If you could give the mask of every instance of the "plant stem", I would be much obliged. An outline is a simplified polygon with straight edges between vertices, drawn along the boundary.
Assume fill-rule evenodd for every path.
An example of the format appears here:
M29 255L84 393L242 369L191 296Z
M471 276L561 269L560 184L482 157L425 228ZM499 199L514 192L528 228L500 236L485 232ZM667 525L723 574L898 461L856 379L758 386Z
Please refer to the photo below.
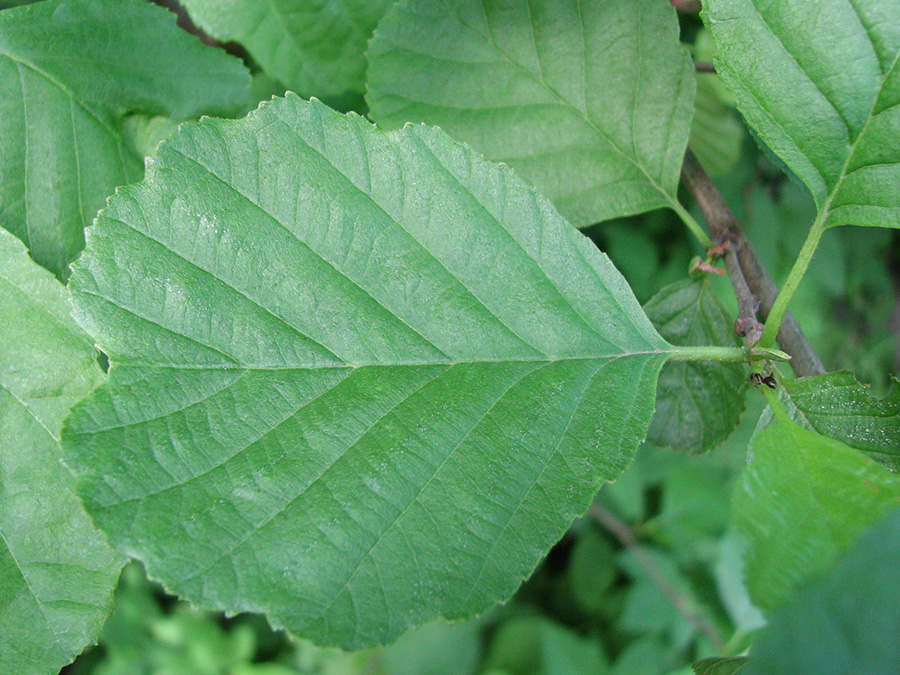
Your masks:
M783 287L777 296L767 318L765 327L760 342L762 346L773 346L776 336L789 304L799 285L810 263L825 229L824 224L825 219L819 215L813 224L796 260Z
M734 328L740 337L745 338L745 344L749 347L754 346L759 340L764 326L757 320L757 313L760 306L760 302L750 289L738 260L737 255L733 248L729 247L725 252L725 263L739 307L739 316Z
M589 514L618 540L634 557L654 583L683 618L699 632L706 636L713 648L719 653L723 652L725 645L715 628L696 610L696 605L689 596L676 590L637 541L630 527L609 511L595 503L589 508Z
M749 288L760 302L759 312L763 320L767 318L778 296L778 289L768 272L762 265L736 219L716 186L691 151L687 151L682 170L682 179L696 201L717 243L728 242L735 253L743 276ZM827 372L791 313L787 311L780 322L777 338L779 346L791 356L791 367L798 378Z
M691 232L705 249L709 248L713 245L711 240L702 227L690 214L676 199L671 202L671 207L678 215Z
M699 361L740 362L747 360L748 356L746 351L742 348L736 347L698 346L676 346L669 353L668 361Z

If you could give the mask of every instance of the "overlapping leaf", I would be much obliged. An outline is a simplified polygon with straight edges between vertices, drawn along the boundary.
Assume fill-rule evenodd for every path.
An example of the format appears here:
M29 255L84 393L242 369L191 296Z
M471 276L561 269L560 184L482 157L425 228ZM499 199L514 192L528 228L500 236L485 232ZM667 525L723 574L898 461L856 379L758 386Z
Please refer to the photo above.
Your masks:
M552 201L577 226L675 204L679 172L690 129L695 83L692 61L679 43L678 23L672 6L657 0L516 0L510 3L493 0L403 0L392 9L378 27L370 45L368 95L373 120L391 129L411 120L437 124L492 159L505 161Z
M355 115L346 117L292 96L263 106L243 122L201 120L161 146L142 185L122 189L98 219L71 281L78 318L111 357L110 381L71 417L64 437L86 507L116 546L144 561L150 574L198 605L267 612L274 623L326 643L355 647L391 639L411 625L435 616L463 617L483 610L511 593L600 487L626 467L650 420L658 371L671 347L658 336L610 262L507 168L491 164L438 130L416 126L385 135Z
M900 470L900 388L895 381L889 395L880 400L874 398L867 386L861 385L849 371L838 371L819 376L785 381L781 399L792 419L802 426L861 450L883 465L894 471Z
M708 452L723 442L738 424L744 405L743 386L746 380L745 368L741 364L700 361L671 363L664 367L658 382L657 406L648 436L652 443L694 454ZM718 345L723 346L740 346L732 328L733 318L706 281L685 280L665 287L645 305L645 311L662 336L672 344L684 346Z
M163 115L180 120L204 114L230 114L244 110L249 94L249 76L238 60L205 46L176 27L173 14L140 0L50 0L35 5L3 11L0 15L0 224L26 243L34 260L61 277L84 244L83 230L116 187L139 179L142 174L141 158L129 147L120 126L125 110Z
M800 673L814 673L818 675L842 675L846 673L865 673L869 675L892 675L900 670L900 644L896 639L900 625L900 582L897 575L897 561L900 556L900 511L895 510L866 530L828 575L805 586L789 604L771 614L769 628L752 650L746 669L740 671L741 675L794 675Z
M842 443L807 430L786 419L757 431L751 443L751 460L743 473L733 501L734 521L747 540L747 581L754 602L764 608L774 608L788 598L798 584L827 569L840 551L846 548L860 532L892 507L900 505L900 478L859 451Z
M363 93L366 64L365 52L368 41L378 22L394 0L270 0L263 2L256 0L181 0L192 18L209 34L221 40L235 41L243 44L267 73L298 93L323 97L333 96L348 91Z
M74 477L62 466L58 434L70 407L104 379L90 341L72 319L65 289L48 273L29 260L25 247L11 234L0 229L0 366L0 672L27 675L55 672L70 662L85 646L94 642L111 608L112 594L122 561L88 520L74 493Z
M845 224L900 227L900 13L900 0L800 0L789 2L763 2L759 0L709 0L704 3L704 19L718 44L717 71L732 90L743 116L765 142L811 190L825 226Z

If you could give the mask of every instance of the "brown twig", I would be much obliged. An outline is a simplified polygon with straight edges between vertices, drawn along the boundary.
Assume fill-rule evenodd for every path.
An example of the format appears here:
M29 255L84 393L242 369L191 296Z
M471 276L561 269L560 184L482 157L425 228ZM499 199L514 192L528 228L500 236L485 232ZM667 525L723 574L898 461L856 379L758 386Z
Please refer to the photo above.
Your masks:
M715 65L711 62L707 61L694 61L695 69L697 73L716 73Z
M638 542L630 527L609 511L595 503L589 508L589 514L602 526L607 530L631 553L653 582L666 597L679 614L700 633L706 637L717 652L723 653L725 645L714 626L705 619L697 610L695 604L689 597L675 589Z
M726 267L738 302L739 312L738 319L735 323L735 331L739 337L744 338L747 345L752 347L759 341L764 327L757 317L760 306L760 301L752 292L748 285L734 248L729 245L724 254Z
M759 302L759 314L765 320L778 293L777 287L768 272L760 262L737 220L714 183L689 149L686 154L681 173L683 181L695 200L711 230L713 241L721 246L727 244L735 257L730 266L739 268L740 274L752 294ZM781 324L777 338L779 346L791 356L790 366L799 378L827 372L793 315L789 311ZM729 258L726 254L726 269L729 267ZM729 269L733 284L735 278ZM739 304L743 300L738 296ZM747 307L741 307L743 313ZM739 289L735 286L736 295Z

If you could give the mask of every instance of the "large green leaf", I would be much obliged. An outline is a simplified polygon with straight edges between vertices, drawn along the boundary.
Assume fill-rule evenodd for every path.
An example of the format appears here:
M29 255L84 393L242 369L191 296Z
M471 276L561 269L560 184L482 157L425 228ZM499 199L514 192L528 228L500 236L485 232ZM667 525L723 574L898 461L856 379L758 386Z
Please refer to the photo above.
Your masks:
M366 67L365 49L375 27L394 0L241 0L240 0L181 0L191 16L205 31L221 40L235 41L243 44L267 73L301 94L328 97L348 91L363 93Z
M675 204L679 173L690 130L695 83L692 61L679 42L678 22L673 8L661 0L512 0L454 0L450 2L404 0L395 5L376 30L370 46L368 96L372 118L385 127L395 128L410 120L437 124L492 159L505 161L552 201L577 226Z
M182 119L208 114L231 114L245 109L249 95L249 75L238 60L202 44L176 27L173 14L141 0L52 0L0 13L0 224L24 241L37 262L63 278L68 263L77 256L84 244L83 230L116 187L137 180L142 176L141 158L129 147L121 126L124 111L136 111Z
M900 579L897 574L897 562L900 557L900 511L895 510L864 532L829 574L805 586L789 604L771 614L769 628L752 649L748 665L741 675L793 675L811 673L818 675L843 675L850 673L873 675L894 675L900 671Z
M900 504L900 478L856 449L802 428L785 418L759 430L751 441L751 460L742 475L733 500L733 515L736 525L747 540L747 581L754 602L762 608L773 608L788 598L799 583L828 568L838 552L846 548L860 532L893 506Z
M848 371L837 371L818 376L785 381L781 399L792 419L802 426L861 450L893 471L900 471L900 386L895 379L889 395L880 400L873 398L869 388L857 382L853 374Z
M612 264L508 168L491 164L438 130L416 125L387 135L356 115L344 116L291 95L262 107L245 121L201 120L161 145L142 185L121 189L88 232L88 245L71 278L77 317L111 358L110 381L71 416L65 437L87 509L118 548L144 561L149 573L198 605L267 612L274 624L326 643L357 647L393 638L409 626L440 614L454 618L480 612L512 592L603 484L627 467L651 417L657 372L671 347L658 336Z
M722 443L738 424L744 405L743 386L746 382L746 369L740 364L703 361L670 363L665 366L659 377L656 409L648 436L652 443L694 454L700 454L712 450ZM662 336L672 344L687 346L715 345L736 347L740 345L733 329L733 318L706 281L683 280L664 288L645 305L645 312Z
M74 493L74 479L61 463L60 427L71 406L104 380L89 339L72 320L66 291L50 274L31 262L21 241L0 228L0 365L0 672L21 675L56 672L74 658L86 645L94 642L111 608L113 591L122 561L90 523Z
M756 0L705 0L703 16L717 43L716 70L730 87L746 120L763 140L812 191L823 223L829 226L845 224L900 227L900 9L900 0L795 0L787 3Z

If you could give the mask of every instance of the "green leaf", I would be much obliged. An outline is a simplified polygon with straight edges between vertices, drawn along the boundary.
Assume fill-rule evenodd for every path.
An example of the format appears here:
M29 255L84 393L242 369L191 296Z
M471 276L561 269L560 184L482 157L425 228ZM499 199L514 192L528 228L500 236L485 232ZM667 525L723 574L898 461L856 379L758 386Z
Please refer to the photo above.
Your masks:
M0 672L21 675L55 672L70 662L84 647L95 641L101 626L111 610L112 593L123 562L92 525L75 496L73 476L61 465L60 427L71 406L103 380L91 342L73 321L65 289L51 275L31 262L23 245L11 234L0 229L0 366L0 581Z
M751 442L751 460L742 475L733 500L733 515L736 525L748 542L747 561L747 582L753 601L763 609L770 609L784 602L799 583L828 568L839 551L845 549L862 530L880 517L887 509L900 503L900 478L862 453L844 444L809 431L786 419L758 431Z
M176 27L174 15L153 4L136 0L53 0L0 12L0 225L24 241L34 259L61 278L84 245L83 230L116 187L140 179L142 174L141 159L130 148L120 123L126 110L181 119L207 114L230 114L244 111L249 94L249 74L237 59L206 46Z
M274 0L263 2L254 0L181 0L192 19L208 33L218 39L241 43L266 72L300 94L324 97L339 95L347 91L363 93L366 67L365 49L376 25L391 5L393 0Z
M98 218L71 282L78 318L111 359L109 383L72 414L65 437L87 509L116 546L145 562L149 575L200 606L268 612L272 623L324 643L354 648L391 639L411 625L441 615L454 619L478 613L509 596L607 480L615 479L627 466L650 421L657 373L671 348L657 335L611 262L508 168L491 164L439 130L418 126L384 134L356 115L344 116L291 95L264 105L244 121L200 120L160 146L141 185L121 189Z
M714 74L698 74L697 79L697 87L694 113L688 147L694 152L704 169L712 176L720 176L731 170L738 163L745 134L744 128L736 116L734 108L723 101L717 87L718 81Z
M768 630L753 648L747 668L740 675L795 675L799 673L814 673L818 675L843 675L847 673L864 673L868 675L893 675L900 671L900 644L896 638L900 629L900 581L897 574L897 561L900 557L900 511L893 509L890 514L867 530L842 558L832 572L802 589L790 604L772 613Z
M744 406L742 387L746 381L746 370L741 364L706 361L667 363L659 377L656 409L648 436L650 443L695 454L707 452L719 446L737 426ZM645 305L644 310L662 336L672 344L683 346L717 345L722 346L740 346L733 329L733 318L707 281L685 280L665 287Z
M747 657L714 657L704 659L693 664L693 670L696 675L733 675L742 669L748 662Z
M480 653L482 625L476 621L451 624L438 620L429 623L407 632L381 653L380 660L384 672L393 675L466 675L477 672L476 668L480 659Z
M784 381L781 399L792 419L803 427L840 441L865 453L893 471L900 471L900 389L895 378L889 395L879 401L872 397L868 387L858 383L850 371L837 371L818 376Z
M582 637L571 629L540 616L524 616L505 621L498 629L492 639L490 652L485 661L485 673L509 673L519 675L569 675L575 673L587 673L603 675L609 671L599 640Z
M615 580L618 572L613 549L609 542L592 528L585 528L579 535L572 552L566 571L573 598L586 611L596 613L601 610L609 594L609 589Z
M437 124L492 159L505 161L549 198L577 226L666 206L678 207L676 195L680 169L690 130L695 83L692 61L679 42L678 22L673 7L657 0L516 0L501 3L488 0L463 0L447 3L426 0L405 0L394 6L376 30L369 49L368 99L373 120L390 129L411 120Z
M900 227L900 20L900 0L800 0L792 2L761 2L757 0L707 0L703 5L703 19L717 42L716 70L731 89L745 118L763 140L812 191L823 225L832 226L846 224Z

